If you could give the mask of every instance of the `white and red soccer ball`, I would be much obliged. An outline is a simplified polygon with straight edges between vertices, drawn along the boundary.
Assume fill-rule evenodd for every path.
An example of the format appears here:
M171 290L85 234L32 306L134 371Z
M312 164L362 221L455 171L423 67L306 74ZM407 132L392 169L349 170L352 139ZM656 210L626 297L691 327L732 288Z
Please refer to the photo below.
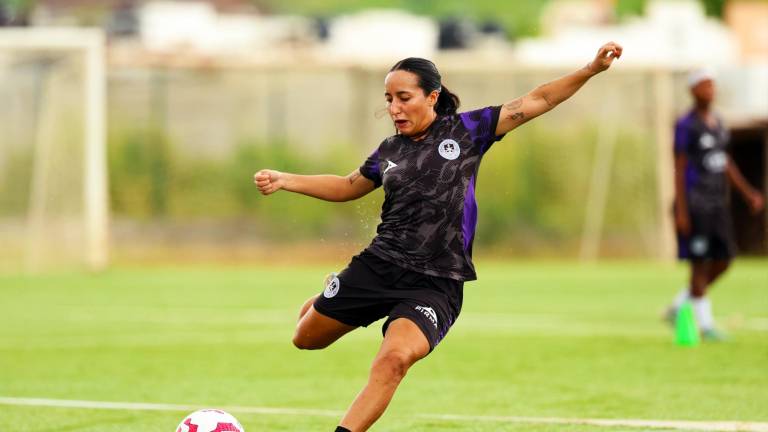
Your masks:
M179 425L176 432L245 432L245 430L233 416L221 410L213 409L202 409L194 412L188 415Z

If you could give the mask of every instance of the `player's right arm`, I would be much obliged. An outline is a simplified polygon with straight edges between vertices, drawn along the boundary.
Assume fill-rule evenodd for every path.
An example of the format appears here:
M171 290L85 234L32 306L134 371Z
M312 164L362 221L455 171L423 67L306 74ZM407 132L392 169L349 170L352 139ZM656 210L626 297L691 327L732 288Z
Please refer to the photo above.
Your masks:
M363 176L358 168L345 177L334 175L303 175L287 173L268 169L263 169L254 174L254 181L262 195L269 195L281 189L302 194L327 201L340 202L353 200L362 197L376 188L374 182Z
M732 185L740 192L753 214L759 213L765 207L765 200L762 193L750 185L736 165L731 157L728 156L726 168L726 175Z

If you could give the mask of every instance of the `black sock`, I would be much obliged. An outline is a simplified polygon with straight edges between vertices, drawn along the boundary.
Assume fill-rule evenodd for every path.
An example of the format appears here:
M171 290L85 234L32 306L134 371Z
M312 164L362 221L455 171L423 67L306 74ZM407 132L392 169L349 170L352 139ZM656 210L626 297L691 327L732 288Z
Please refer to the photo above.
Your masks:
M350 430L345 428L341 426L338 426L335 430L335 432L351 432Z

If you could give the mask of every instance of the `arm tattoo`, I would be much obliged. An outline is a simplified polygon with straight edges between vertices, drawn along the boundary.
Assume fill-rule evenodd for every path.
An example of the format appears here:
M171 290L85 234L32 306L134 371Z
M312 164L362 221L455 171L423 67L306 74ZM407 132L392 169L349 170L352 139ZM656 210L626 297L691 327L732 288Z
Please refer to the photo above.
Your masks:
M551 83L546 83L539 88L542 90L541 95L542 98L545 102L551 109L553 107L557 104L553 104L547 97L546 88L551 87Z
M516 109L520 107L521 106L523 102L522 98L518 98L511 101L504 105L504 107L511 111Z
M361 175L359 171L356 171L348 176L349 183L352 184L357 180L360 176Z
M525 116L523 112L517 112L506 117L509 119L515 121L521 119L523 119Z

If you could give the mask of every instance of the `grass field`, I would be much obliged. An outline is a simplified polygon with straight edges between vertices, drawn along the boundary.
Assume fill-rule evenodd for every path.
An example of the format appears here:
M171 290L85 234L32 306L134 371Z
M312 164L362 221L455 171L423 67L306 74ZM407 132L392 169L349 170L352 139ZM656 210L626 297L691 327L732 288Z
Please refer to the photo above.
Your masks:
M380 342L380 322L350 334L325 351L301 352L290 343L298 307L309 295L319 291L324 274L337 268L300 266L295 267L119 268L98 275L0 276L0 431L173 431L189 408L153 406L157 410L76 408L20 405L6 398L28 398L169 404L193 407L229 407L248 431L332 431L343 411L365 382L369 364ZM730 342L687 348L674 346L671 331L659 319L660 311L685 280L685 267L643 263L617 263L586 265L567 263L510 263L478 262L479 281L466 284L463 313L440 347L410 372L375 431L524 431L647 430L651 427L580 425L578 419L627 419L760 422L757 431L768 423L768 260L738 260L712 293L716 317L733 338ZM273 414L253 407L288 409Z

